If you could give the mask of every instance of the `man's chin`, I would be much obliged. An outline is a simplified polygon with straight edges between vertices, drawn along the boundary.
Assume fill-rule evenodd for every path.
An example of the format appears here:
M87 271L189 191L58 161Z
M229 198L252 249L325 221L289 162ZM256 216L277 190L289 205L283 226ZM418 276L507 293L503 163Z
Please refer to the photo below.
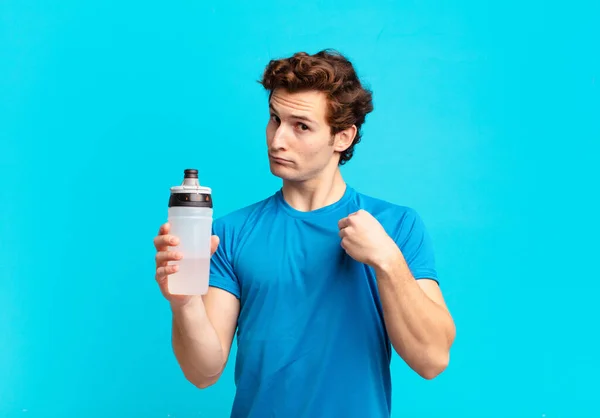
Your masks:
M296 179L290 169L282 166L275 163L270 163L270 170L273 175L285 181L292 181L296 180Z

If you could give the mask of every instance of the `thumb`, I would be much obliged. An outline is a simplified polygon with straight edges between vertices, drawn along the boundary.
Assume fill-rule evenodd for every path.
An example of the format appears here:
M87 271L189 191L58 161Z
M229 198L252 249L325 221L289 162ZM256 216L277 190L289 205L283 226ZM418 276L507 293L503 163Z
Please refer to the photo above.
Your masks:
M211 256L215 253L220 242L220 240L218 236L217 235L213 235L212 237L211 235Z

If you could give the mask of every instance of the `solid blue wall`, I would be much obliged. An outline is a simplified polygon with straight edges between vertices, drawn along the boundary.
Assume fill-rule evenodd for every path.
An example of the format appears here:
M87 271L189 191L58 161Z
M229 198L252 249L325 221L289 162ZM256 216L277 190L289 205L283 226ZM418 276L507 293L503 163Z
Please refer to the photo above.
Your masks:
M457 324L458 334L448 370L436 380L424 381L394 357L393 417L589 417L598 415L598 249L600 102L598 2L481 2L308 1L300 3L223 1L219 2L55 2L4 0L0 3L0 290L0 417L227 417L233 396L233 361L216 387L200 392L183 378L170 349L170 312L154 281L153 238L166 215L169 187L180 182L183 168L198 167L202 183L214 189L216 217L270 195L281 183L269 174L263 133L268 116L266 95L256 82L269 59L332 47L348 55L374 93L375 111L368 119L356 156L343 170L347 180L362 192L418 209L435 241L442 287Z

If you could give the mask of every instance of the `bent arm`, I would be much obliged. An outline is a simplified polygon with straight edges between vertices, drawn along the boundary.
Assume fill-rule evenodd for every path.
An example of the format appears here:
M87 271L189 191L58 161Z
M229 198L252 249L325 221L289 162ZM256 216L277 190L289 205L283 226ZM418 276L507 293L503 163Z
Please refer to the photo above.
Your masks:
M437 283L432 280L422 279L416 280L413 276L399 249L389 256L385 261L374 267L384 313L384 319L391 342L395 350L413 370L426 379L432 379L441 373L447 366L449 362L449 352L455 336L455 326L452 318L446 306L440 289Z
M180 307L172 307L172 344L175 356L187 380L199 388L205 388L215 383L222 373L227 362L237 324L240 306L237 298L230 293L214 287L210 287L208 293L201 297L192 298L190 302Z

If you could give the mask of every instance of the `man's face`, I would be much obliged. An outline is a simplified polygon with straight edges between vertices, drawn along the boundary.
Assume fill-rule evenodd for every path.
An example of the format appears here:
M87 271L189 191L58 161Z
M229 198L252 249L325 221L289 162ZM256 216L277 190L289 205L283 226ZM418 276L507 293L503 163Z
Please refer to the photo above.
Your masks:
M288 181L305 181L317 177L325 168L337 166L339 159L339 153L347 148L351 143L342 135L331 135L331 128L326 121L327 101L324 93L316 91L309 91L292 93L282 90L275 90L271 96L270 105L270 117L266 130L270 167L272 173L276 176Z

